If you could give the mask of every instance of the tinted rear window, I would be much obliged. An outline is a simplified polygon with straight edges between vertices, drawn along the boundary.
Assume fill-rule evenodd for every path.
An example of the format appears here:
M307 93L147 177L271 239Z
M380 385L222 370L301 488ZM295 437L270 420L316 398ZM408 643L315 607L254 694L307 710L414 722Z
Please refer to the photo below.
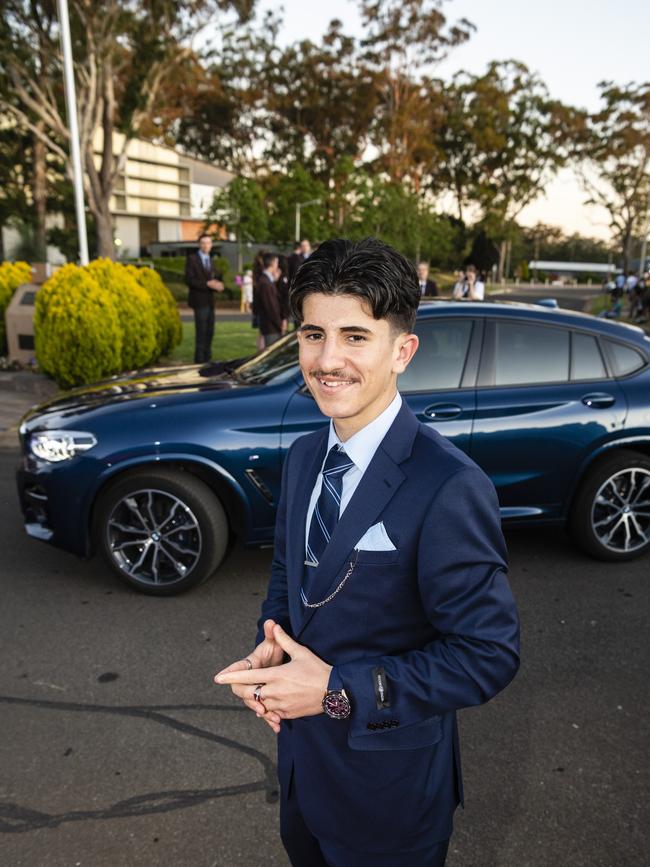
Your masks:
M401 391L432 391L459 387L463 372L472 329L472 321L468 319L441 319L417 321L414 331L420 339L419 347L405 372L398 377L398 386Z
M614 370L615 376L624 376L642 368L645 364L645 360L641 353L633 348L626 345L607 340L608 349Z
M604 364L596 339L592 336L575 332L572 336L571 380L599 379L607 376Z
M497 322L496 327L495 368L495 385L516 385L567 381L569 374L569 331L544 325L536 325L517 322Z

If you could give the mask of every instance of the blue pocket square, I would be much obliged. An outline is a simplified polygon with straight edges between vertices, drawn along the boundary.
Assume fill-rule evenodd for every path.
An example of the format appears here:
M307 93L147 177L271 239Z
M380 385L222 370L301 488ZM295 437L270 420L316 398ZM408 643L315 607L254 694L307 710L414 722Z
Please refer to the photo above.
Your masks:
M354 547L361 551L385 551L396 550L396 547L391 540L384 526L383 522L379 522L368 529Z

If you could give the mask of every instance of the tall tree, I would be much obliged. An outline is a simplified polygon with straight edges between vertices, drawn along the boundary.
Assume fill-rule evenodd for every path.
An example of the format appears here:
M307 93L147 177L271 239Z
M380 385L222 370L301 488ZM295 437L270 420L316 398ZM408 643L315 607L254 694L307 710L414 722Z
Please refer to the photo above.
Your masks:
M192 41L207 23L214 24L220 14L233 13L240 19L249 16L254 0L194 0L190 4L175 0L72 0L70 7L81 146L88 205L96 224L100 256L114 255L110 199L124 163L128 142L141 133L156 111L163 83L173 77L179 65L194 54ZM0 107L66 163L70 177L69 136L62 99L62 60L59 45L59 28L53 12L54 0L6 0L0 39L0 69L10 83L13 99L1 101ZM32 50L36 40L41 47L39 53Z
M0 261L7 256L3 246L2 227L13 224L17 229L26 223L30 229L33 225L33 215L28 178L31 171L31 142L29 134L24 133L13 125L0 125L0 164L2 168L2 183L0 183Z
M587 133L578 149L578 155L583 158L581 177L589 197L587 203L600 205L608 211L611 230L620 248L624 271L629 271L635 234L647 234L650 218L650 82L618 86L610 82L600 82L602 108L587 119Z
M215 223L225 224L235 233L237 241L260 242L268 239L268 214L264 190L260 184L252 179L238 177L216 193L206 216L206 228Z
M445 170L458 201L458 211L462 215L462 205L473 204L482 227L499 246L498 278L503 275L509 243L517 217L524 208L541 194L552 177L569 159L574 132L581 122L581 114L550 98L545 84L522 63L510 60L490 63L487 72L479 76L461 73L454 80L449 104L451 122L440 134L439 146L450 158Z
M450 26L443 11L446 0L361 0L360 6L366 33L362 41L364 62L377 72L380 101L375 128L374 143L380 153L379 164L393 182L406 182L419 189L424 168L433 156L428 118L438 107L437 93L424 73L433 65L444 58L451 48L467 40L475 27L465 18Z
M271 50L267 56L264 74L264 105L271 135L266 150L267 155L279 168L298 161L326 183L332 179L335 165L344 157L360 160L368 144L369 130L374 118L377 101L376 76L358 57L355 40L342 32L341 22L333 20L319 45L307 40L294 43L281 51Z
M264 180L267 206L269 211L269 229L272 241L289 242L295 237L296 205L304 203L313 203L300 210L300 237L320 240L329 235L326 204L327 190L323 182L313 177L301 164L297 163L290 167L288 171L273 173Z

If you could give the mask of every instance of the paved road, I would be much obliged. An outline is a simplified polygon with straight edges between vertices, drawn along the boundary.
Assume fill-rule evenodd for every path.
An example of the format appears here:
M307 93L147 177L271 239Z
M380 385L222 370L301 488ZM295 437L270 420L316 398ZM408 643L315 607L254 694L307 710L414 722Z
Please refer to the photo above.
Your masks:
M190 594L172 599L151 599L124 588L98 560L87 563L23 536L12 482L17 453L0 450L0 719L0 862L3 867L274 867L287 864L278 839L273 733L210 681L214 669L248 651L269 568L270 552L233 551L217 578ZM647 864L648 835L641 818L648 799L644 735L650 710L647 690L649 659L646 625L649 558L620 567L595 563L577 552L560 532L510 532L511 576L523 619L523 666L511 688L485 707L461 712L467 805L458 818L448 867L638 867Z
M490 293L489 300L499 300L520 301L526 303L532 303L539 299L546 298L555 298L560 307L572 310L583 311L587 301L602 294L602 290L599 286L592 289L582 287L578 288L566 287L527 287L523 286L517 287L512 286L503 292Z

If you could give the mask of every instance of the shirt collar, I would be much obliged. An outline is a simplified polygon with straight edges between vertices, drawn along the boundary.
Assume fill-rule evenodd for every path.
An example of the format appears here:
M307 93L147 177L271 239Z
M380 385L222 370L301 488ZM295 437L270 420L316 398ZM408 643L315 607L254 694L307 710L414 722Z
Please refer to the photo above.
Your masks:
M351 437L344 444L336 433L334 422L330 420L327 453L336 444L343 447L348 456L362 473L367 469L378 447L398 414L402 404L402 397L398 391L394 398L386 409L382 413Z

